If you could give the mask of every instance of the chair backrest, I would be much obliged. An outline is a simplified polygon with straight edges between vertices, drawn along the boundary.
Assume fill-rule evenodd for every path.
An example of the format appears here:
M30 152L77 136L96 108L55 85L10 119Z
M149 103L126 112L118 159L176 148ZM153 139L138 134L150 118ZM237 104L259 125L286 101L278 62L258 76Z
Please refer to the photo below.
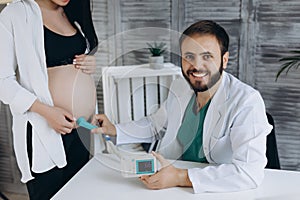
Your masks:
M267 137L267 145L266 156L268 160L266 168L275 169L280 169L280 163L278 153L276 138L275 131L275 125L273 117L268 113L266 113L267 115L268 120L269 124L273 126L273 128L271 132Z
M149 64L143 65L125 66L107 67L103 68L102 73L103 92L104 102L104 112L113 123L124 123L133 120L137 120L156 111L161 103L167 98L168 92L172 81L180 76L181 76L181 68L170 63L166 63L164 68L158 70L149 68Z
M151 69L148 64L143 65L103 67L102 70L102 81L104 105L104 112L113 123L123 123L139 119L156 111L161 103L166 99L169 91L169 88L173 80L181 76L181 68L170 63L165 63L163 69ZM103 137L94 137L94 153L100 153L103 149ZM150 146L147 144L141 144L145 150Z

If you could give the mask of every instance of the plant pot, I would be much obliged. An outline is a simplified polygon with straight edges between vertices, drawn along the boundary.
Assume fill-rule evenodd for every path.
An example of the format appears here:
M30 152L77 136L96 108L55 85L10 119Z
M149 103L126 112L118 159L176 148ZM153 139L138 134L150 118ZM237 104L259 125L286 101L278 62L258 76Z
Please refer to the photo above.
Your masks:
M160 69L164 67L164 57L162 56L150 56L149 58L150 68L155 69Z

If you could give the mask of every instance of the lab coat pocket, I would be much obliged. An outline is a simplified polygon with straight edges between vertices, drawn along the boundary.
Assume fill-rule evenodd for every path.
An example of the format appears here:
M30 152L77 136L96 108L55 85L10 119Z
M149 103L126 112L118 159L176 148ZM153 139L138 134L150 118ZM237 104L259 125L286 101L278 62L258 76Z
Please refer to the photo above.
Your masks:
M210 156L212 160L216 163L231 163L232 157L232 151L230 138L228 135L224 135L224 136L219 138L213 137L211 137L210 144Z

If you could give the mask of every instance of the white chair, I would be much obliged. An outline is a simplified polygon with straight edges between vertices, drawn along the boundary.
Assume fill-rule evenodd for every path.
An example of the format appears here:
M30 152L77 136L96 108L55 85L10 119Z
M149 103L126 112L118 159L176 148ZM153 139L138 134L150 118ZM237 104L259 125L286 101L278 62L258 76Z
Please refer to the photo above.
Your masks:
M149 64L128 66L120 66L106 67L102 68L102 81L104 105L104 112L113 123L122 123L137 120L156 111L161 103L167 98L168 92L172 81L180 76L181 76L181 68L170 63L165 63L163 68L158 70L149 68ZM95 153L100 153L103 149L100 144L98 139L96 139L95 149Z

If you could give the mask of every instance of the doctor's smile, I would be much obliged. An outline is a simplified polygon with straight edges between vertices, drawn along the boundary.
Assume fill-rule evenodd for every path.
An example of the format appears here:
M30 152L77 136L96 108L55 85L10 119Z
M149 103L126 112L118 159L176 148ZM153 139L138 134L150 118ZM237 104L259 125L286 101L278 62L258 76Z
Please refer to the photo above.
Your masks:
M210 73L206 72L203 72L195 70L190 70L186 73L193 76L196 78L202 78L208 75Z

